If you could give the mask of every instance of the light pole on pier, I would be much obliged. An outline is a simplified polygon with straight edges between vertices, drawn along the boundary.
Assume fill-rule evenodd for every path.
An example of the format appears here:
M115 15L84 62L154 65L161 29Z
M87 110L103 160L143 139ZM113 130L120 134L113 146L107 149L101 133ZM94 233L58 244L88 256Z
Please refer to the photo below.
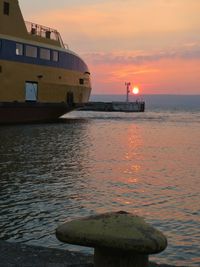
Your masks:
M131 83L129 82L125 82L126 90L126 102L129 102L129 98L130 88L129 90Z

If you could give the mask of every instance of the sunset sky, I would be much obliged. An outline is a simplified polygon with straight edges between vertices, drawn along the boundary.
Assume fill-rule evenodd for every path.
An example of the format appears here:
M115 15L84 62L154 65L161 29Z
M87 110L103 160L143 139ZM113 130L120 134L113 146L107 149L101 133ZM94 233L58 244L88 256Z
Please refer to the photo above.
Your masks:
M89 67L92 79L93 94L124 94L125 87L124 83L129 81L133 85L137 85L143 94L200 94L200 0L194 0L83 0L37 0L31 1L23 0L19 0L25 20L34 22L57 29L61 33L64 43L68 44L70 49L76 52L85 60Z

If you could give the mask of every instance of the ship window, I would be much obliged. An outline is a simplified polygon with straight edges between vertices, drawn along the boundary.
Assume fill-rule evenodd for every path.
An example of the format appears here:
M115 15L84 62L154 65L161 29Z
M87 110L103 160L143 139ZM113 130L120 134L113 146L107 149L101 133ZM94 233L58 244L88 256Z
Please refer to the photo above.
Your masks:
M23 55L23 45L19 43L16 43L16 55Z
M4 15L9 15L9 12L10 6L8 2L4 2L4 11L3 9Z
M28 45L27 44L25 52L26 56L36 58L37 56L37 47L32 46Z
M83 85L84 83L84 79L79 79L79 84Z
M58 51L53 51L52 56L52 60L56 62L58 61Z
M41 59L50 60L50 50L48 49L40 48L40 57Z

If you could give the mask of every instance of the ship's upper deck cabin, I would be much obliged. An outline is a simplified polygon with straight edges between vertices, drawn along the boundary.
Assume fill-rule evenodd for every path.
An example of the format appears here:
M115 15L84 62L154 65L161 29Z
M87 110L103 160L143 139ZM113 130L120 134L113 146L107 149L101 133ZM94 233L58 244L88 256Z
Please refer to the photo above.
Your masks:
M57 46L62 48L66 48L59 33L57 30L31 22L25 22L22 15L19 5L18 0L0 0L0 34L8 36L15 37L28 40L47 44Z
M4 60L10 60L18 62L41 65L56 67L73 70L79 71L85 73L89 73L88 67L82 59L77 55L71 51L65 46L59 33L57 30L31 22L25 22L22 15L19 5L18 0L0 0L0 58Z

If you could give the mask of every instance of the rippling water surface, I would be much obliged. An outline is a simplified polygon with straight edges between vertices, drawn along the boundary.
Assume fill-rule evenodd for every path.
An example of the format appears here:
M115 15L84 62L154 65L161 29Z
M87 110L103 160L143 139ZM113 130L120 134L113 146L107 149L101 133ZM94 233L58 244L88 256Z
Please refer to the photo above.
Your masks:
M69 248L68 246L57 241L54 233L57 226L67 220L78 217L109 211L125 210L146 217L144 218L167 235L169 244L167 249L162 253L150 258L158 262L191 266L200 266L200 189L199 185L200 177L200 111L148 111L140 114L84 112L73 112L65 116L66 120L61 123L30 125L6 126L0 126L0 238L5 240L52 247ZM86 248L70 247L70 249L74 249L86 251Z

